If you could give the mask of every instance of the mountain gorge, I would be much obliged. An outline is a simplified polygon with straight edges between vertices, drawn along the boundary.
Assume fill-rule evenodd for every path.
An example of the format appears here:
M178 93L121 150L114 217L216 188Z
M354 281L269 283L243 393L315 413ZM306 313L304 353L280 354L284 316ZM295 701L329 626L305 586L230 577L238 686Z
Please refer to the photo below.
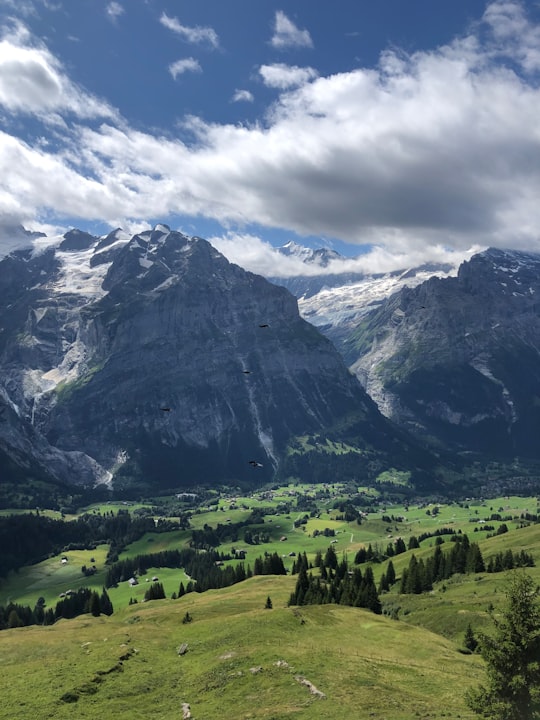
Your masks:
M288 291L230 263L202 238L190 238L160 225L130 238L118 229L102 239L74 229L61 238L11 253L0 264L0 341L1 393L6 411L0 423L0 448L5 459L4 474L17 462L20 472L34 473L39 465L43 473L68 482L100 482L122 487L159 487L242 482L259 483L286 471L290 445L299 436L325 434L336 425L354 445L352 473L357 476L369 475L368 462L380 470L393 464L406 465L408 456L427 463L427 455L382 416L330 342L299 316L296 300ZM19 448L32 446L25 461Z

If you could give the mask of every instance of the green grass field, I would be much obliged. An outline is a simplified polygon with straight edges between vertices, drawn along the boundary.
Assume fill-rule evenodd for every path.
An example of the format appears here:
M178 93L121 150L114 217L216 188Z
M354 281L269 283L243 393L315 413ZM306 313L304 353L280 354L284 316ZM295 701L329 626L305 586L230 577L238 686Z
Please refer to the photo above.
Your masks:
M21 568L18 572L12 572L0 585L0 605L5 605L10 600L17 603L33 607L40 596L44 597L48 605L56 603L60 593L64 592L69 589L75 590L80 587L85 586L101 590L104 583L106 570L105 561L108 549L108 545L101 545L93 550L83 550L71 551L57 555L35 565ZM80 570L83 565L91 566L96 565L97 573L90 577L85 577ZM62 559L64 555L68 558L68 562L62 565ZM91 563L92 557L95 562Z
M463 703L463 688L482 680L483 672L480 657L460 655L454 644L431 632L358 609L337 606L285 607L293 578L259 577L224 590L189 595L179 600L155 601L126 608L109 618L84 616L46 628L28 627L0 633L0 661L4 678L0 717L12 720L32 718L156 718L161 719L182 718L182 703L190 703L193 719L219 720L223 718L319 720L323 718L393 720L473 717ZM266 596L272 596L273 610L263 610ZM324 697L313 694L302 679L311 683ZM187 642L187 654L178 656L177 647ZM189 624L181 624L187 610L194 620Z
M235 718L277 720L297 719L396 720L473 717L463 702L463 690L483 679L483 662L479 656L459 653L468 623L477 631L492 627L488 607L503 602L506 573L455 576L422 595L399 595L399 583L381 597L385 612L396 611L399 621L354 608L334 606L285 607L296 580L291 576L262 576L222 590L189 594L175 601L170 596L190 580L181 569L150 568L134 588L126 581L108 591L115 611L111 618L84 616L47 627L20 628L0 632L0 665L4 677L0 719L34 718L182 718L182 703L190 703L193 720ZM305 525L294 527L294 522L306 513L292 508L299 493L315 497L321 486L286 487L248 497L217 497L210 510L193 514L192 528L244 521L255 507L272 508L263 523L248 529L269 534L270 542L252 546L244 542L242 528L237 542L227 541L217 549L228 553L233 546L247 550L247 565L266 552L278 552L289 569L295 558L289 554L306 551L310 559L331 545L352 562L358 549L369 544L384 551L389 542L445 527L463 532L480 545L484 559L508 549L529 551L540 566L540 525L519 526L522 512L536 513L537 498L512 497L445 505L378 507L359 523L338 519L339 511L330 507L343 490L337 485L329 498L318 497L319 517L310 517ZM33 606L40 595L51 608L62 592L84 586L100 591L105 582L107 544L91 550L65 552L69 562L61 563L63 553L11 574L0 582L0 605L12 601ZM192 531L175 531L146 534L123 550L121 558L187 546ZM420 547L392 558L398 578L413 554L426 559L434 550L434 538L427 538ZM168 599L144 603L144 595L155 575L163 585ZM504 517L510 532L489 538L480 528L487 523L497 529L502 521L488 520L497 511ZM81 565L97 566L97 574L84 578ZM319 697L297 678L305 678L326 696ZM376 582L389 563L373 564ZM291 507L288 513L276 514L275 508L288 502ZM175 648L187 642L189 652L179 657ZM527 571L540 584L540 567ZM273 610L263 610L267 595L272 598ZM187 610L194 619L189 625L181 622ZM111 505L93 506L89 511L110 510ZM316 535L326 528L334 530L335 536ZM114 510L139 507L120 503Z

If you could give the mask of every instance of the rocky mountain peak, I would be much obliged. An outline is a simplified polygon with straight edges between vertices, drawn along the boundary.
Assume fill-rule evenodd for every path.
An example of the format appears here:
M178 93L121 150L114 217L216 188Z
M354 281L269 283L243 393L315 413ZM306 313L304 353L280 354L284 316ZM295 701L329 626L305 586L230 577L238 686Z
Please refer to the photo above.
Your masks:
M86 232L77 229L73 229L64 234L64 238L62 242L59 246L59 251L69 251L86 250L96 244L98 238Z

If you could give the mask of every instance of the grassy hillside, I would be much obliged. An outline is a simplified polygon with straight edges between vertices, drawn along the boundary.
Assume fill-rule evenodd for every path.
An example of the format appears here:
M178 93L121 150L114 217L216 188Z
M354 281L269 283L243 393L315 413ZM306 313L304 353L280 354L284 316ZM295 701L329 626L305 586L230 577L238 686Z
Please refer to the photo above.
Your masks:
M293 718L300 720L373 718L377 720L404 720L412 718L473 718L463 703L463 689L483 678L482 660L477 656L460 654L453 643L423 629L353 608L336 606L284 607L294 581L291 577L259 577L227 589L131 606L108 618L84 616L46 628L30 627L0 633L0 660L4 679L0 717L13 720L30 718L153 718L165 720L182 717L182 703L190 703L193 720L251 719L282 720ZM263 609L267 595L272 597L273 610ZM187 610L194 620L187 625L181 622ZM176 649L187 642L187 654L179 656ZM312 693L304 678L326 697Z
M459 653L468 623L476 631L492 627L488 609L502 604L507 573L456 575L420 595L399 595L399 578L413 555L424 560L434 552L435 537L429 537L417 548L392 557L398 581L381 599L384 612L397 614L398 620L350 607L331 605L288 608L286 604L297 579L292 576L259 576L225 589L189 594L177 600L169 599L188 578L181 568L149 568L134 588L126 580L108 591L115 610L111 617L85 615L46 627L36 626L0 631L0 664L4 677L0 720L36 718L183 718L182 703L190 703L193 720L250 719L406 720L420 718L472 718L463 701L464 688L480 683L484 672L481 657ZM400 506L375 505L357 522L343 520L340 486L291 486L247 497L217 497L206 507L196 507L189 522L194 530L244 522L256 508L265 508L264 521L237 529L237 540L227 537L217 549L228 553L232 546L245 551L247 565L263 554L278 552L289 569L296 558L291 554L306 551L309 560L332 544L339 558L346 555L351 564L358 549L369 544L382 552L400 536L407 545L411 537L445 528L468 534L470 540L479 543L485 561L506 549L528 551L539 566L540 524L523 525L522 514L537 512L537 498L508 497L459 503ZM40 595L53 608L60 593L86 585L100 592L105 580L107 544L89 550L69 550L10 574L0 582L0 605L12 601L33 606ZM188 546L192 530L175 529L164 532L147 532L122 550L120 558ZM168 599L143 603L144 594L157 574ZM269 541L253 545L245 541L245 529L264 534ZM388 566L388 561L372 564L376 583ZM125 509L125 503L88 508L92 512ZM509 526L506 533L488 538L487 527L493 532L504 522ZM80 566L96 564L97 574L85 578ZM528 570L535 581L540 583L540 566ZM450 536L444 535L443 552L451 548ZM176 649L187 642L187 654L179 656ZM267 595L271 597L274 609L264 610ZM194 617L190 624L181 623L187 611ZM306 513L308 499L317 507ZM307 681L323 694L311 693Z
M491 604L496 607L501 603L508 578L508 572L485 573L462 575L456 574L448 580L435 584L432 592L415 595L402 595L398 594L399 582L387 593L382 595L381 599L387 611L393 608L399 611L399 616L408 623L413 623L441 634L459 643L469 622L475 630L486 630L492 626L488 610ZM482 538L483 533L473 533L469 535L471 541L478 542L486 562L495 554L510 549L514 552L524 550L532 554L536 561L536 567L527 568L527 573L540 585L540 559L538 551L540 544L540 525L532 525L490 538ZM392 559L398 578L408 563L413 552L418 559L422 558L426 559L434 550L429 541L425 541L422 548L408 551ZM386 570L388 562L373 566L376 579ZM445 542L442 547L450 548Z

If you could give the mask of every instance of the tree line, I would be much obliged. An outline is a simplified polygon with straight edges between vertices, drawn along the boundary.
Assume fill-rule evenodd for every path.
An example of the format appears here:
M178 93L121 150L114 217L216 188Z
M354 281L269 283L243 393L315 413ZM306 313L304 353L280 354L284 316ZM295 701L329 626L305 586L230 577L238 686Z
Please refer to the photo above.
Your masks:
M0 557L0 577L5 577L11 570L15 570L23 566L37 563L53 555L73 549L94 549L98 544L105 543L110 545L107 561L114 562L123 548L141 537L147 532L160 532L179 528L176 523L160 519L156 525L152 517L134 517L126 510L119 510L116 515L112 512L103 514L95 513L83 515L72 521L58 520L36 513L29 513L0 517L0 546L2 550Z
M295 589L291 594L288 605L327 604L331 603L366 608L377 614L381 614L382 610L374 579L372 568L368 566L363 573L358 567L351 569L345 556L339 561L333 546L330 546L324 556L319 552L316 556L314 565L319 568L320 573L316 576L310 571L306 553L300 554L294 564L293 571L298 574Z
M140 555L114 563L108 570L105 582L106 588L114 587L120 582L128 580L132 577L144 575L151 567L183 568L186 574L191 578L194 588L197 592L203 592L209 589L217 589L235 584L255 575L286 574L286 570L280 556L276 553L266 553L261 557L255 559L253 569L248 565L247 569L243 562L232 565L223 566L225 555L214 550L206 552L199 551L192 548L183 548L144 555Z
M452 536L452 549L448 552L443 552L440 544L436 545L433 553L425 561L421 558L417 559L415 555L411 556L408 567L403 570L400 583L400 594L417 594L431 590L435 582L445 580L456 574L465 574L487 572L497 572L520 567L529 567L534 566L534 561L531 555L522 550L518 552L514 552L510 549L491 558L486 566L478 543L470 542L466 534ZM392 583L387 575L383 574L380 587L387 589L396 580L392 569L394 579Z
M99 593L95 590L84 587L74 591L69 591L56 604L55 608L46 608L44 598L40 597L33 608L10 602L7 606L0 606L0 630L32 625L51 625L61 618L71 619L80 615L89 613L96 617L102 614L109 615L113 614L113 605L105 588Z

